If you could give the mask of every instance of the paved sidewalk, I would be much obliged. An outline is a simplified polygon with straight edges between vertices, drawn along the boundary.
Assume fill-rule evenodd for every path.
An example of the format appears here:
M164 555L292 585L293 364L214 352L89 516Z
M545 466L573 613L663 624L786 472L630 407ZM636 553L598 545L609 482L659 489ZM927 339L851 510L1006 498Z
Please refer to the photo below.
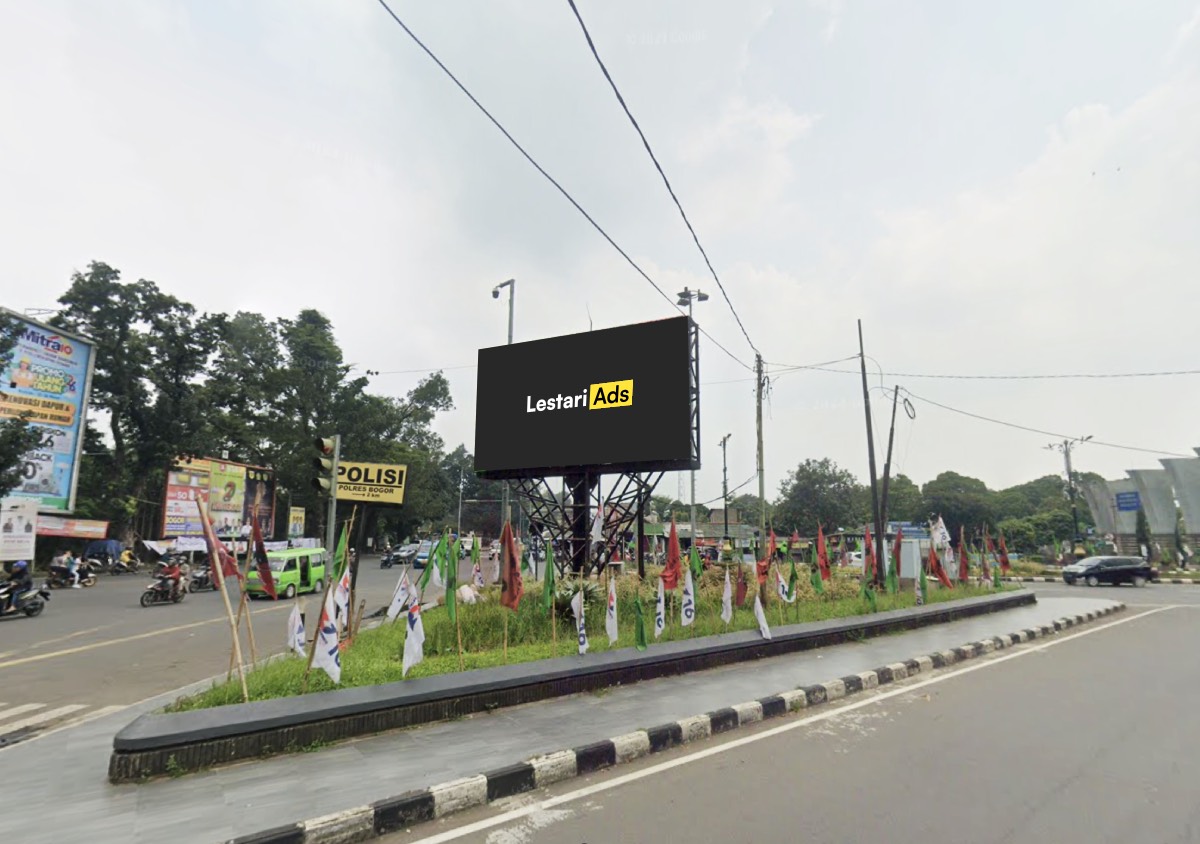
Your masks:
M165 696L108 717L0 751L0 760L11 773L6 786L5 839L24 842L140 842L215 842L357 806L569 746L577 745L898 661L1114 604L1097 598L1047 597L1035 605L895 635L616 688L604 694L578 695L349 742L315 752L281 756L181 778L114 787L105 780L113 734L139 714L161 706L173 696Z

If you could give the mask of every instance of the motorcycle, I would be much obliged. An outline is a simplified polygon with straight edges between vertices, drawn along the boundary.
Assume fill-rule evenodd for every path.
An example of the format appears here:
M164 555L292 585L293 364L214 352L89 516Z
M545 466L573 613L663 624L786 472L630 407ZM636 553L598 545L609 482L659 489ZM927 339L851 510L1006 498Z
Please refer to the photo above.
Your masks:
M46 585L50 588L68 588L75 582L67 566L51 564ZM77 564L78 582L80 586L87 587L95 586L98 581L95 573L92 569L89 560Z
M157 603L180 603L188 592L182 580L177 591L173 591L173 582L169 577L158 576L155 581L148 586L141 596L140 603L142 607L147 607Z
M191 573L188 588L189 591L193 592L205 590L215 590L218 588L216 583L212 580L209 568L205 567L197 569Z
M111 565L110 559L106 556L101 556L97 557L84 557L81 563L87 565L94 574L98 575L108 570Z
M48 584L44 583L40 588L35 586L17 593L14 599L10 603L9 596L13 588L12 583L6 583L0 586L0 615L5 616L22 613L28 617L34 617L40 614L51 597Z
M113 575L118 575L124 573L137 573L140 568L140 561L134 556L131 561L127 563L119 558L112 561L108 572Z

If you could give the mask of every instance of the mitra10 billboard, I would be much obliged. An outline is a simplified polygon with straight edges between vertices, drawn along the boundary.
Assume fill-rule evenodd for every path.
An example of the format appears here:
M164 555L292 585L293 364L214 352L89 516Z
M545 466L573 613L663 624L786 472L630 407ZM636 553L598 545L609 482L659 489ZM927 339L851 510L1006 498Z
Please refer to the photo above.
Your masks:
M479 350L475 458L475 471L488 478L552 476L582 471L629 472L683 469L698 466L693 447L693 376L688 317L675 318Z
M42 323L5 311L14 322L16 331L15 344L4 364L3 380L0 389L0 418L25 418L41 437L38 445L24 456L20 483L9 495L16 498L36 500L38 511L49 514L70 514L74 507L87 406L94 362L94 346L87 339L60 331Z

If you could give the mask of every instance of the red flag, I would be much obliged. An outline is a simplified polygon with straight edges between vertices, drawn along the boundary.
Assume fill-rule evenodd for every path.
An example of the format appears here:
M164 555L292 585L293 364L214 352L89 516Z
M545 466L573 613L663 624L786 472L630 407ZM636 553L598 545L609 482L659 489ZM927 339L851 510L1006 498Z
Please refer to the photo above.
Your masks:
M902 526L898 526L892 549L892 560L895 573L898 579L900 572L902 542Z
M865 531L864 566L864 571L869 572L869 575L872 580L876 578L876 558L873 540L868 526Z
M501 547L501 590L500 603L511 610L516 611L523 593L523 584L521 576L519 559L514 536L510 522L505 522L500 539Z
M737 606L742 607L746 600L748 589L748 584L744 566L739 565L738 570L738 575L736 585L736 592L735 601Z
M985 552L982 556L982 575L985 580L990 578L990 574L988 562L988 556L994 557L996 552L995 547L988 533L986 523L984 529L984 540Z
M757 561L756 570L757 580L760 585L765 585L772 560L776 551L776 537L772 528L769 535L769 540L767 552L764 559Z
M960 583L967 583L969 580L969 556L965 540L964 531L962 526L960 526L960 539L958 551L959 561L959 571L958 578Z
M931 543L929 557L929 567L930 571L937 579L941 584L947 588L953 588L953 584L946 573L936 550Z
M829 581L831 576L830 565L825 538L823 532L823 528L819 523L818 527L817 546L817 561L822 580Z
M1010 563L1004 537L1002 531L999 532L999 559L1002 573L1006 575L1010 572Z
M268 559L256 511L255 511L252 522L253 555L261 586L266 593L274 600L278 598Z
M661 576L665 590L676 590L682 572L681 567L681 553L675 520L672 518L671 526L668 544L667 562Z
M207 499L202 500L198 497L195 501L200 515L209 556L210 575L214 584L217 588L223 588L224 577L235 576L241 579L241 573L236 562L223 544L218 539L207 513Z
M798 530L794 529L793 533L789 541L789 548L793 549L797 548L800 544L800 538L798 534Z

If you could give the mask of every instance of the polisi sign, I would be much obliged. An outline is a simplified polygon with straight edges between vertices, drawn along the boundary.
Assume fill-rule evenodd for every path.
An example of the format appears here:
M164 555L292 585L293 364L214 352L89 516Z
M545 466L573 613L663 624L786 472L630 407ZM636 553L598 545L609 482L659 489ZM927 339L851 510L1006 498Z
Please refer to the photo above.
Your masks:
M336 498L343 501L357 501L379 504L403 504L405 482L407 473L407 465L378 464L347 461L339 461Z

